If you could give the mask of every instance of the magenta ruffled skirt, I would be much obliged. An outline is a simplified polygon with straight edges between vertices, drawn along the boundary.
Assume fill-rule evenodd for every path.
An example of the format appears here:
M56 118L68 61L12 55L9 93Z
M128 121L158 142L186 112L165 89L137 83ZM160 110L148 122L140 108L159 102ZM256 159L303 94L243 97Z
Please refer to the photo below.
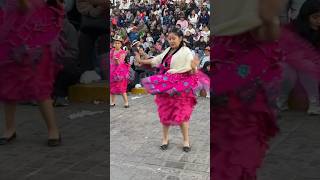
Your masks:
M164 125L167 126L171 126L180 125L185 122L189 122L193 109L197 102L196 103L196 98L193 92L189 92L187 93L185 92L178 95L174 95L172 96L168 94L157 94L155 97L155 101L157 105L158 109L158 113L160 118L160 122Z
M195 89L198 84L198 76L195 74L186 73L176 74L172 74L166 73L148 77L143 79L142 83L146 90L151 94L156 95L155 100L158 107L158 112L161 123L166 126L171 126L180 125L184 122L188 122L190 118L195 105L196 105Z
M128 80L124 79L120 81L118 81L110 82L110 93L113 94L122 94L126 93L127 89Z
M62 67L62 66L52 59L51 50L50 48L45 48L42 59L36 64L27 64L19 63L14 61L4 64L0 65L0 101L7 102L18 102L34 100L37 101L41 101L46 100L51 98L54 82L57 74Z
M281 67L276 65L281 56L275 44L268 44L258 43L247 34L236 37L220 37L215 39L215 43L213 47L215 53L211 56L218 60L222 63L214 69L211 80L214 97L211 97L211 150L210 154L211 158L211 179L218 180L256 180L258 168L261 166L267 150L270 139L276 135L278 131L275 110L271 105L275 99L281 75ZM252 77L258 76L261 75L262 84L256 86L251 81ZM237 59L240 66L226 65L222 64ZM241 67L242 63L249 66L249 69L245 68L235 69ZM248 78L239 78L236 73L243 76ZM264 69L268 70L267 73L263 74ZM224 70L217 71L225 66Z
M261 92L253 104L244 104L234 97L230 97L228 105L214 108L211 108L211 116L213 120L211 123L211 131L213 132L211 136L211 178L218 180L256 180L256 174L258 169L261 165L266 152L268 148L268 141L278 133L274 111L268 107L264 96Z
M129 71L130 65L124 63L119 65L110 64L110 93L113 94L123 94L127 92L127 87L129 75Z

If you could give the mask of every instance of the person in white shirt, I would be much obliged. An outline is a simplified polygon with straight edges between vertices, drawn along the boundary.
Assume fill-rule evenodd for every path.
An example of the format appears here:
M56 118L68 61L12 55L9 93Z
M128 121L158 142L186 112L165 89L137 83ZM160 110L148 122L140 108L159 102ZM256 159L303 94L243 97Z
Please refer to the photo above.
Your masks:
M205 37L204 38L204 41L207 42L209 41L210 31L207 25L204 25L202 31L201 32L201 36Z
M196 26L199 20L198 16L195 11L196 10L192 10L191 14L188 16L189 22L194 26Z
M190 32L191 35L194 35L196 33L195 29L194 29L192 24L189 24L187 29L185 30L184 35L186 35L188 31L189 32Z
M205 54L203 57L201 57L199 65L199 68L203 68L203 67L206 62L210 62L210 46L207 46L204 51L204 55Z

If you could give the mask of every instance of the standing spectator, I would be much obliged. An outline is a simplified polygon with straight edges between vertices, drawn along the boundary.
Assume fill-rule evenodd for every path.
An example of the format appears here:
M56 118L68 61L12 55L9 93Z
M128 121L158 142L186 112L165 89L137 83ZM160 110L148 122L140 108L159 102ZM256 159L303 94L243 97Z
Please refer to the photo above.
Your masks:
M82 72L79 66L78 57L79 57L78 38L77 30L75 28L69 21L65 16L62 32L61 34L63 38L66 42L66 46L64 55L59 59L63 64L63 68L58 74L54 84L54 89L53 93L54 101L54 106L67 106L69 103L67 98L68 96L68 87L78 82L81 74Z
M83 71L88 71L92 74L98 75L94 71L94 61L96 58L95 50L94 50L97 39L101 36L106 34L107 25L107 21L105 20L106 14L105 14L108 7L104 0L77 0L76 3L78 11L82 14L82 20L81 24L79 42L79 56L80 66ZM85 73L84 76L86 76L90 73ZM82 77L85 79L87 77Z

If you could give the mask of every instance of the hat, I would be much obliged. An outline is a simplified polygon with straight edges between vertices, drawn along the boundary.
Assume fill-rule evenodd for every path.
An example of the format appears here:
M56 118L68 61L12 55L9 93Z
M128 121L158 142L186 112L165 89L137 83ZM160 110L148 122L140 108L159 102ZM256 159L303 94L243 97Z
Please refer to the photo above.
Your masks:
M131 45L132 48L134 46L138 43L140 42L138 40L134 40Z
M113 40L123 42L124 41L122 37L119 35L115 35L113 38Z

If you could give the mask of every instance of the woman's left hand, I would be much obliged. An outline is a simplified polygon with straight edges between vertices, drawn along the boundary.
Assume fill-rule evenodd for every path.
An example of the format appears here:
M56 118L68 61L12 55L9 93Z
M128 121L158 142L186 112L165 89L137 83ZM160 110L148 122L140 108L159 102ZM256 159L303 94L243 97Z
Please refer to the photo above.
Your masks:
M199 57L197 53L194 57L194 58L191 63L191 66L192 70L196 70L196 69L200 63Z

